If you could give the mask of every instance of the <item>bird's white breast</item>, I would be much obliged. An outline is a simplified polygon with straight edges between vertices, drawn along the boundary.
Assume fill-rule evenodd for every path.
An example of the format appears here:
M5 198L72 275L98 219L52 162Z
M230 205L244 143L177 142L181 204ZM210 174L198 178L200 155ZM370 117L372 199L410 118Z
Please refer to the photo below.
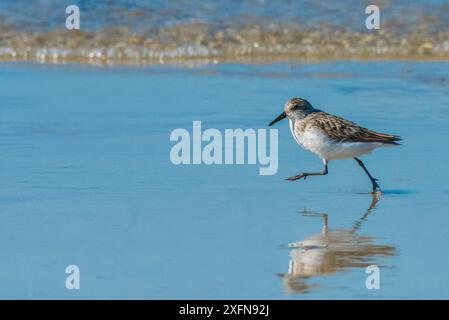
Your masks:
M294 128L295 124L290 118L289 120L289 124L291 132L295 140L298 144L302 145L300 141L298 139L295 133L295 129Z
M329 137L324 131L317 127L313 126L306 126L305 131L299 132L298 128L298 119L294 122L289 119L290 127L293 136L296 142L306 149L316 154L322 159L330 160L356 157L365 154L372 152L377 147L384 146L380 143L350 142L337 142Z

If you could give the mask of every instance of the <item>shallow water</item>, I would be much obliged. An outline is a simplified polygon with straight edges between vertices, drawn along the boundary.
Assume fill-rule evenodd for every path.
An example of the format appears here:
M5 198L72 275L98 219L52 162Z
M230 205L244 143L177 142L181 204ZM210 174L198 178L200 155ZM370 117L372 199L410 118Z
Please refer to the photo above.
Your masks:
M56 0L26 0L0 1L0 60L16 61L21 60L51 63L81 62L91 64L175 64L192 65L222 62L266 62L291 60L368 59L449 59L449 4L444 0L384 0L376 2L380 11L380 30L368 30L365 26L366 15L365 10L372 2L366 0L352 1L349 8L348 2L328 0L320 1L309 0L301 1L280 0L214 1L195 0L141 1L75 0L69 3L78 5L80 10L80 30L66 30L65 23L67 3Z
M449 188L447 183L449 150L447 140L449 113L448 62L347 62L253 65L225 64L192 69L170 68L98 68L20 64L0 64L0 213L0 298L265 298L272 299L349 298L449 298L449 259L446 253L449 242ZM321 169L321 160L295 145L286 122L279 123L279 172L272 176L259 176L257 165L173 165L170 161L170 132L177 127L191 130L192 120L201 120L205 128L264 128L281 110L286 99L293 96L307 97L314 105L376 130L400 134L403 139L403 146L378 150L363 159L386 193L373 206L369 181L353 160L330 162L330 175L292 183L282 179L300 171ZM65 289L65 267L71 264L79 265L81 272L81 290ZM365 267L371 264L379 265L381 290L367 290Z

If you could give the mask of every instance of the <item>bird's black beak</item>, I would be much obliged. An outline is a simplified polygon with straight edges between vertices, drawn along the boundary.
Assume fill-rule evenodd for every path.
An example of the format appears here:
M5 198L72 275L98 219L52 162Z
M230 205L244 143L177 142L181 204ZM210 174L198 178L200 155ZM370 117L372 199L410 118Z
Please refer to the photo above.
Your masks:
M279 116L270 123L269 126L271 126L277 122L287 117L286 113L284 112L282 112Z

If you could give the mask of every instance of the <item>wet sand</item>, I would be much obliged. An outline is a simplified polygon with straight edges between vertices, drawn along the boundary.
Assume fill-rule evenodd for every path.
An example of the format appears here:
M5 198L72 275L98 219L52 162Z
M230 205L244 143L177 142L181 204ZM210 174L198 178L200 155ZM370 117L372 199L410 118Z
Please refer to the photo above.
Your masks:
M162 67L133 68L129 67L99 68L74 65L60 66L25 64L0 64L0 175L0 277L2 298L251 298L283 299L336 298L449 298L449 260L445 254L448 244L448 170L447 125L449 118L448 62L358 62L336 61L306 64L284 63L261 65L231 64L210 65L193 69ZM264 128L281 109L286 99L293 96L306 97L316 106L376 130L395 133L403 137L403 146L378 150L363 159L386 193L371 211L370 182L352 160L330 162L329 175L291 183L283 179L300 171L321 168L321 160L300 149L292 139L287 123L279 125L279 172L273 176L258 176L258 166L174 166L169 159L171 131L176 128L190 128L193 120L202 120L203 126L213 128ZM82 275L80 292L65 290L65 267L70 264L80 265ZM366 264L377 264L381 269L381 290L366 290ZM327 235L322 233L324 214L328 221Z

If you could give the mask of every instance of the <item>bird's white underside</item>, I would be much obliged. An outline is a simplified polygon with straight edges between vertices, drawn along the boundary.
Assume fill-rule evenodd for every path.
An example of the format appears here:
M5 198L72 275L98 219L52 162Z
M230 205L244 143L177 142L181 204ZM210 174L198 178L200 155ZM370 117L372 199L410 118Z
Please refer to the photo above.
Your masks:
M375 142L337 142L329 138L324 131L317 127L308 127L300 135L295 129L295 124L293 120L289 119L290 128L293 136L297 143L307 150L317 155L324 160L331 160L349 158L357 157L362 155L371 153L375 149L379 147L387 146L386 144ZM301 121L300 119L295 121Z

